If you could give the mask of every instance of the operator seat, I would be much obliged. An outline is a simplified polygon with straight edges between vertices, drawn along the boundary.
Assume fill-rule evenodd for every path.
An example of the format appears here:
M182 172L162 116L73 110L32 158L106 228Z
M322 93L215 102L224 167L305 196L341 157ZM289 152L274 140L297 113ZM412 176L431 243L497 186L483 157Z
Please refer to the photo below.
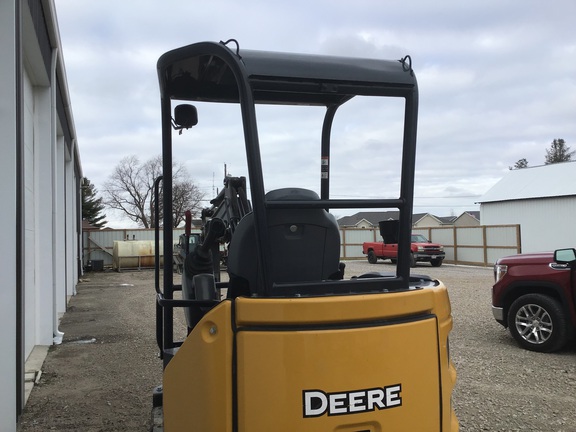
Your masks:
M271 271L271 281L279 283L320 281L330 279L343 279L343 265L339 265L340 249L339 229L335 217L323 209L267 209L267 216L271 255L270 259ZM228 298L255 293L259 282L259 273L256 243L254 217L253 213L249 213L239 222L229 246L228 259L228 271L230 278ZM266 194L265 201L318 200L318 195L313 191L297 188L285 188L272 191Z

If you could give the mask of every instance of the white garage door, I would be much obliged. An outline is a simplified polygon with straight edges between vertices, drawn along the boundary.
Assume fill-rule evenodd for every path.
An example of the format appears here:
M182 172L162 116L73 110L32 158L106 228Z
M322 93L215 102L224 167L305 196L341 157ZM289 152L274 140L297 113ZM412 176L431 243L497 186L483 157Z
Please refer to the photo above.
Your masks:
M36 240L35 221L35 163L34 134L34 96L33 87L28 74L24 71L24 122L23 126L24 134L24 214L25 218L24 251L24 271L25 307L24 311L25 329L25 359L30 354L35 344L35 334L36 324L35 320L36 310L35 271L36 264L35 259L35 244Z

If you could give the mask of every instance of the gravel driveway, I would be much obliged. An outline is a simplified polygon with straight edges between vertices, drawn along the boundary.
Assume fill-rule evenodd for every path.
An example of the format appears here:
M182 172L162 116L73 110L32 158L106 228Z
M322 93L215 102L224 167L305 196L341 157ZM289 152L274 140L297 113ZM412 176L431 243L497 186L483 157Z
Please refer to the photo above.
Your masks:
M507 331L493 319L491 311L491 287L493 283L492 268L444 265L436 269L426 264L419 264L414 273L427 274L444 282L448 289L452 306L454 326L450 339L451 354L458 373L457 385L452 399L462 431L518 431L541 432L576 432L576 347L554 354L541 354L520 349ZM353 263L354 271L364 272L378 268L382 271L393 271L393 265L380 261L374 265L357 262Z
M19 425L19 432L72 431L146 431L149 426L152 388L161 382L161 362L156 357L154 322L153 271L115 273L111 272L89 273L78 286L78 295L72 298L60 328L65 332L64 343L51 348L44 364L40 381L33 391ZM448 286L453 309L454 327L450 341L452 356L457 368L458 382L452 398L462 431L491 431L576 432L576 352L574 348L555 354L540 354L519 349L507 331L493 320L490 308L490 289L493 279L491 268L480 268L444 265L438 269L422 263L413 271L440 279ZM393 265L380 261L374 266L362 261L347 262L346 276L375 271L393 271Z

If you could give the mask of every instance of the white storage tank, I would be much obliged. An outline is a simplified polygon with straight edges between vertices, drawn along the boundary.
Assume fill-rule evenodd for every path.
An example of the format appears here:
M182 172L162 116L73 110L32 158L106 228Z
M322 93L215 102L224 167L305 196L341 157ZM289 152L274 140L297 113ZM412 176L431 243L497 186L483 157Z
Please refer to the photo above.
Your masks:
M129 240L127 241L114 241L113 250L113 268L120 272L123 269L132 269L153 268L155 263L155 244L154 240ZM163 265L162 261L163 249L162 242L160 242L160 255L161 261L160 265Z

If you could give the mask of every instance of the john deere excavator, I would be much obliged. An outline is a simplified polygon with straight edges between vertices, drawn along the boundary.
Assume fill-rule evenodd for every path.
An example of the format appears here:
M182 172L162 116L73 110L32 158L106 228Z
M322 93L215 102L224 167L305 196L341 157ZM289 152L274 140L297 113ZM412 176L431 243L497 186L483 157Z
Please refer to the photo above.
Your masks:
M162 186L164 268L157 264L157 338L164 369L162 385L155 390L153 400L156 429L171 432L312 432L458 431L458 424L450 400L456 377L449 351L449 334L453 325L446 286L430 277L410 274L410 243L416 147L418 88L410 56L395 61L243 50L232 40L225 42L200 42L167 52L157 61L161 95L163 177L156 182ZM197 107L190 103L236 104L240 109L243 132L238 138L246 150L247 178L231 179L205 216L201 242L187 255L180 285L173 274L172 177L173 140L177 132L195 127L198 122ZM375 190L358 190L355 198L331 197L331 172L332 126L338 109L358 96L373 101L395 99L401 105L399 152L399 193L394 198L374 197ZM307 189L290 185L269 191L265 187L256 109L259 104L325 107L324 117L318 126L317 182ZM399 213L397 265L392 273L375 272L346 278L338 224L330 211L348 209L393 209ZM175 340L174 321L178 308L184 308L188 330L183 340ZM221 278L216 249L219 242L228 242L227 275ZM202 154L202 142L196 143L194 154ZM382 116L384 111L374 110L367 115ZM372 152L386 154L387 149L372 148ZM162 241L158 231L157 252ZM297 157L288 147L285 153Z

